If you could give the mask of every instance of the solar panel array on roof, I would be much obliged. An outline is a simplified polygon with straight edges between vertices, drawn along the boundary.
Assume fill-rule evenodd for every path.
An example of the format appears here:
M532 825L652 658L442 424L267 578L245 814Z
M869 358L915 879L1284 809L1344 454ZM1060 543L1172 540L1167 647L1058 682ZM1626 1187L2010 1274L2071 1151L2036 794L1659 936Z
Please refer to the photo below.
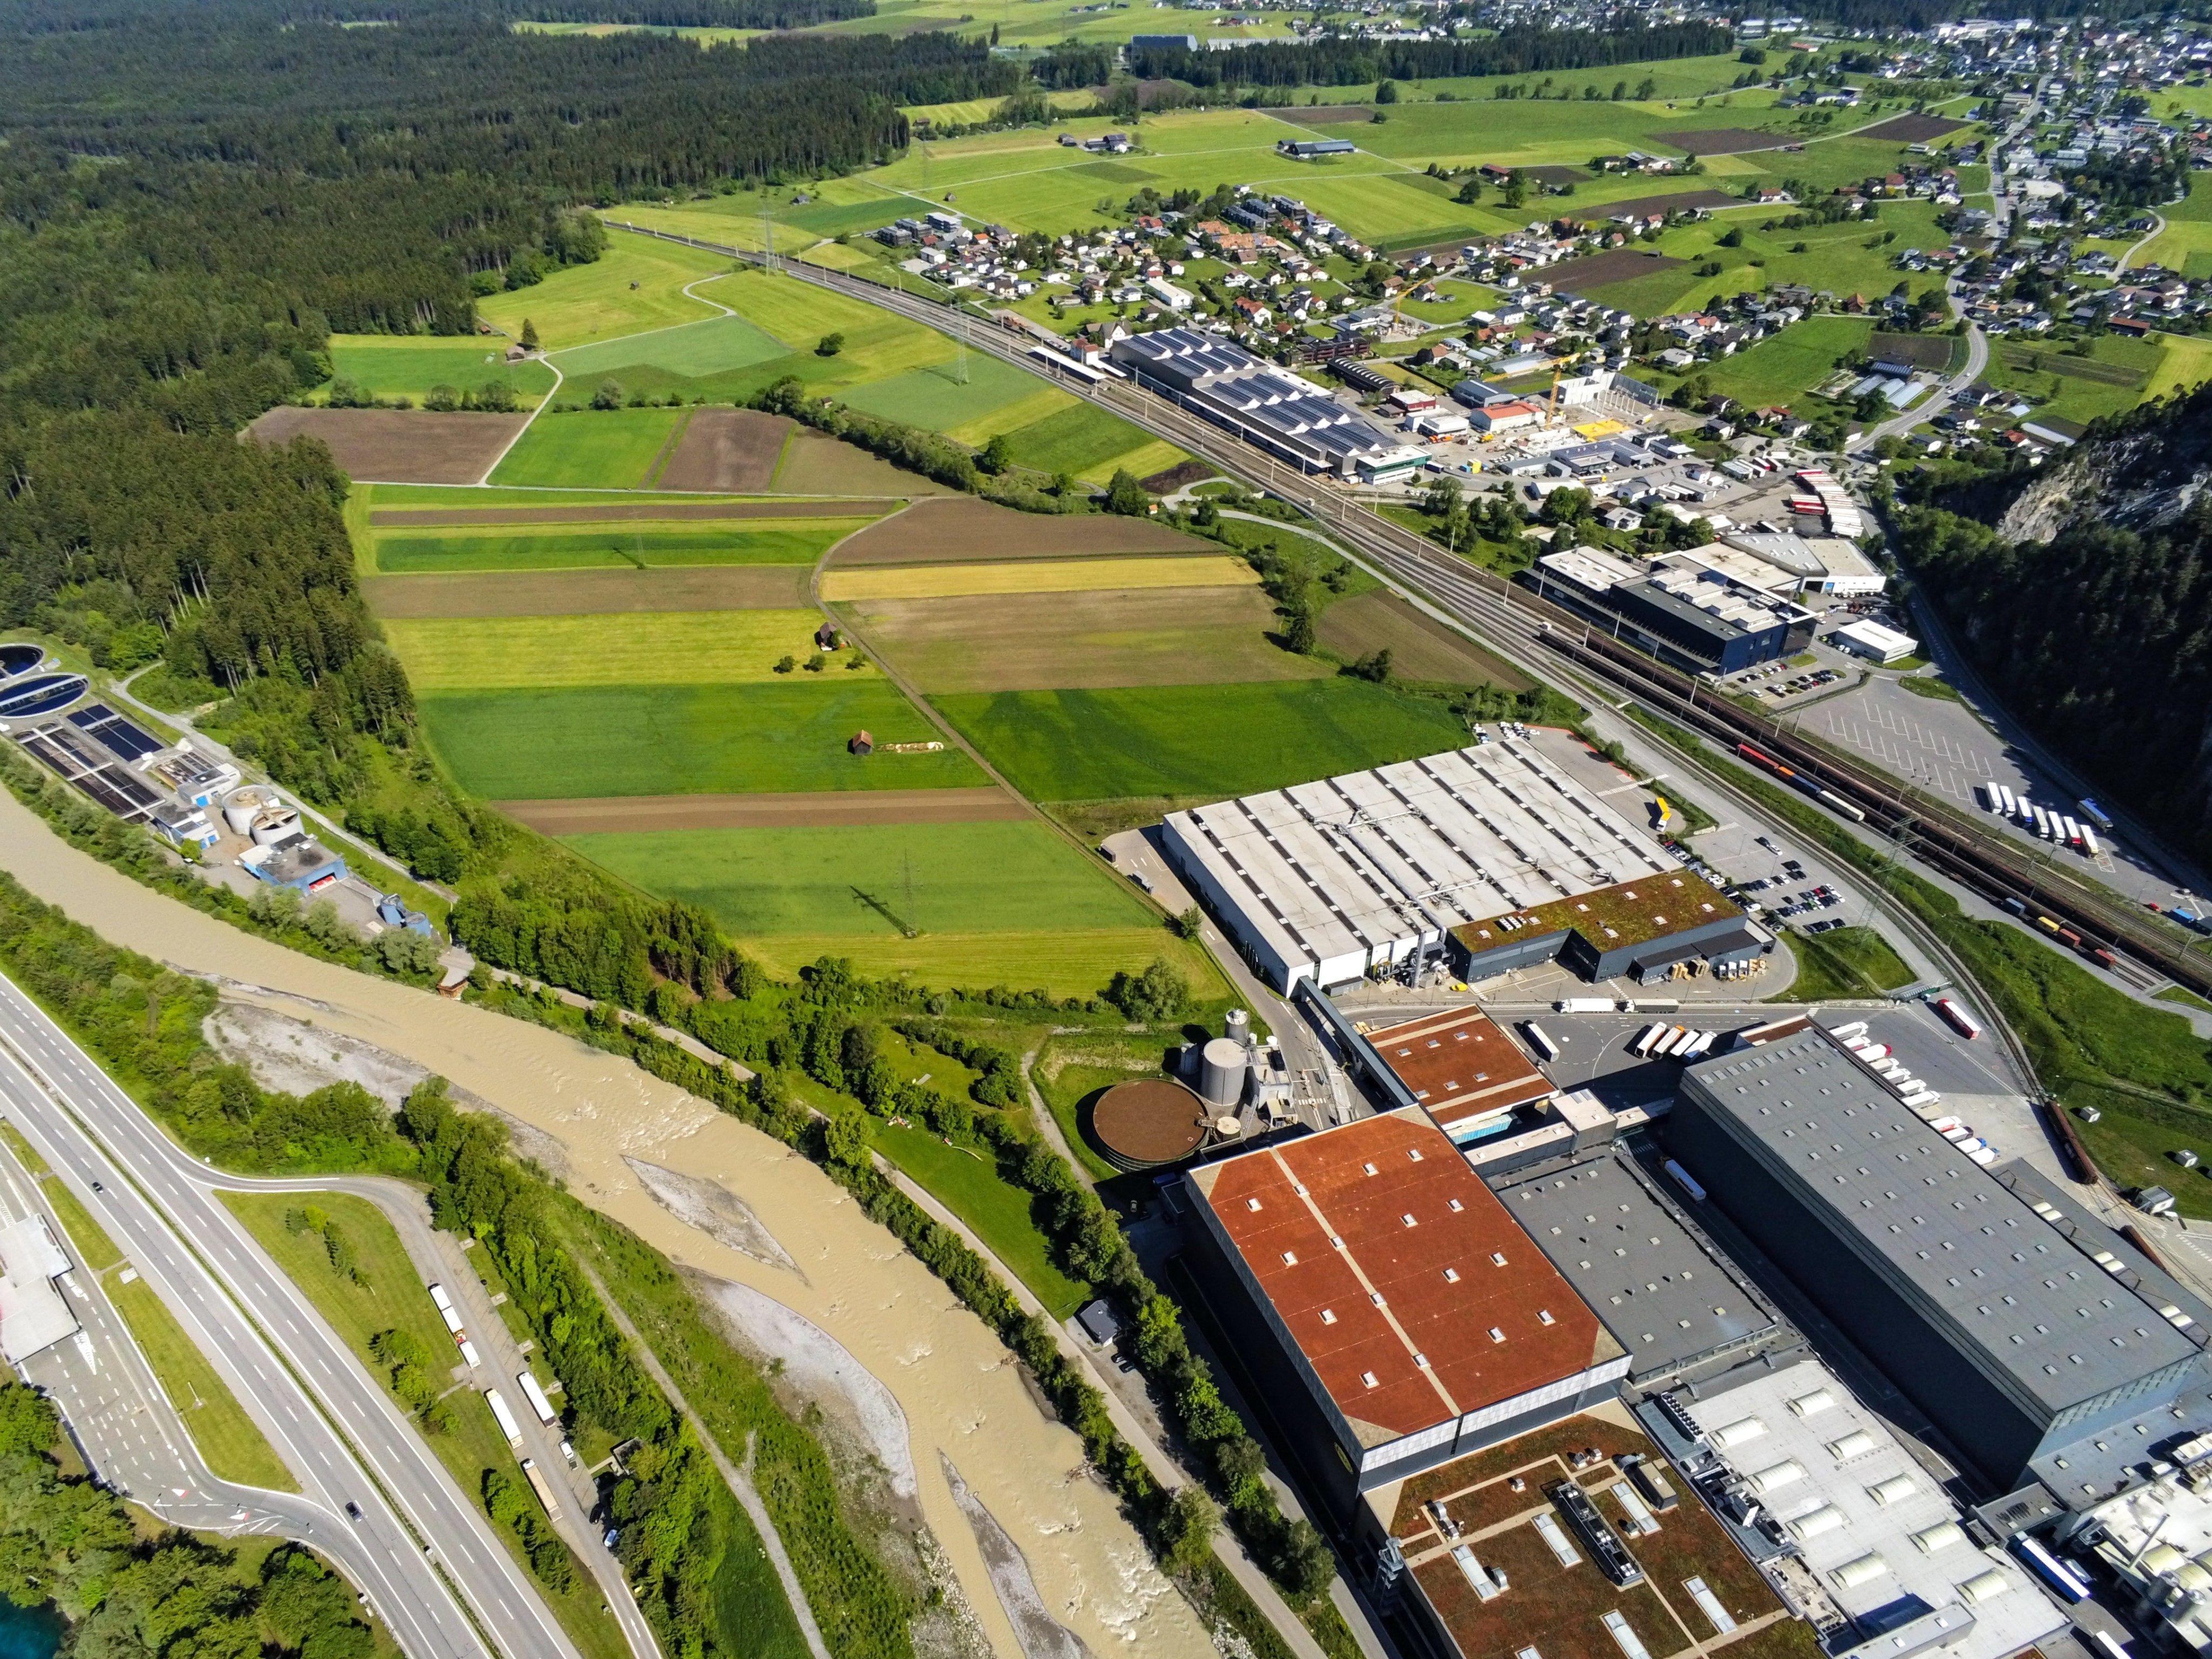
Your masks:
M1358 460L1379 457L1401 447L1395 438L1303 379L1252 356L1236 345L1198 329L1171 329L1130 337L1115 343L1112 356L1146 385L1309 469L1347 474Z

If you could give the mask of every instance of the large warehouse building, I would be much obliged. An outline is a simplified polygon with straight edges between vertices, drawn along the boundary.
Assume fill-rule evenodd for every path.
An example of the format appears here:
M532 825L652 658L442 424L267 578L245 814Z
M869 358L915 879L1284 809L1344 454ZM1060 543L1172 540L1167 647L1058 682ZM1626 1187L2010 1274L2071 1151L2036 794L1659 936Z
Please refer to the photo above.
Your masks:
M1126 337L1111 347L1112 359L1144 386L1304 471L1370 482L1409 475L1425 467L1429 453L1419 446L1408 446L1297 374L1256 358L1228 340L1197 328L1175 328Z
M1285 992L1302 977L1323 987L1352 981L1426 948L1446 947L1465 976L1480 978L1573 952L1577 969L1605 978L1678 951L1720 957L1759 949L1738 909L1713 888L1663 860L1659 848L1526 741L1508 739L1168 815L1164 843L1174 864L1270 981Z
M2111 1425L2172 1402L2207 1381L2205 1321L2184 1310L2174 1288L2134 1269L2022 1183L1979 1167L1897 1099L1867 1066L1825 1030L1806 1030L1690 1066L1665 1130L1671 1149L1722 1208L1915 1401L1962 1456L1999 1491L2013 1490L2039 1464Z
M1269 1382L1267 1411L1342 1518L1355 1511L1359 1492L1495 1443L1614 1396L1629 1357L1443 1134L1417 1110L1406 1108L1190 1170L1183 1178L1198 1220L1192 1256L1212 1309L1247 1369Z

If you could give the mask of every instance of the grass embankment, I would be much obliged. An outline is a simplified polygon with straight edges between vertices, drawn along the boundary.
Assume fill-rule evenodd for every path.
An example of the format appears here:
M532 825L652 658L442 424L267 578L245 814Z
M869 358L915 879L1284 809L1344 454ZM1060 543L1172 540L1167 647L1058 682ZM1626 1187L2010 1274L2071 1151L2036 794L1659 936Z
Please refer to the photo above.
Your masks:
M2183 1147L2197 1152L2203 1168L2212 1168L2212 1055L2185 1017L2130 998L2012 924L1969 916L1948 893L1890 860L1797 797L1723 759L1678 728L1637 710L1636 718L1894 896L1964 963L1976 988L2023 1042L2043 1085L2070 1112L2094 1106L2103 1119L2079 1127L2104 1174L2123 1187L2163 1183L2173 1191L2183 1215L2212 1218L2212 1176L2183 1171L2166 1156Z
M953 1145L922 1128L885 1125L875 1131L877 1150L945 1206L978 1237L1002 1265L1016 1275L1057 1320L1065 1320L1091 1297L1091 1286L1063 1273L1053 1263L1051 1247L1030 1216L1035 1199L999 1176L991 1150Z
M144 1281L133 1276L125 1283L125 1268L104 1277L102 1284L108 1298L125 1322L210 1469L222 1480L290 1493L301 1490L296 1480L175 1317Z
M394 1228L368 1200L342 1194L256 1194L222 1192L219 1195L371 1372L389 1383L391 1368L379 1362L370 1343L379 1333L403 1330L438 1358L456 1357L453 1342ZM484 1471L508 1472L515 1460L472 1376L444 1394L451 1427L422 1438L472 1500L482 1491ZM586 1659L630 1659L628 1647L596 1582L572 1553L574 1588L563 1594L532 1581ZM334 1263L326 1233L288 1227L286 1215L310 1203L325 1212L353 1250L354 1272L343 1273ZM526 1573L531 1565L507 1528L494 1527Z
M1800 967L1793 984L1770 1000L1807 1002L1880 996L1911 982L1914 974L1882 935L1869 927L1850 927L1822 934L1793 933L1788 940Z

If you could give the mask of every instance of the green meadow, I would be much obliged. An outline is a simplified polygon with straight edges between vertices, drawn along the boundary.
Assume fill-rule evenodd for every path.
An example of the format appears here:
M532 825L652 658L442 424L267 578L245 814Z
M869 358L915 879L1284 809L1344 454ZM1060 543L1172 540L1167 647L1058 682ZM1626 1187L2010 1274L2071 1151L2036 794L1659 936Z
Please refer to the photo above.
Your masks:
M504 485L638 487L647 483L648 474L686 416L679 409L625 409L543 414L535 419L493 472L493 482Z
M1335 677L1325 679L1089 690L1033 691L940 696L933 703L1027 797L1043 801L1094 800L1143 796L1230 797L1397 761L1465 744L1468 733L1442 703L1405 696L1363 681Z
M877 677L802 675L773 683L480 691L430 695L420 699L422 717L434 751L468 792L488 799L535 799L699 793L745 793L982 786L988 780L958 749L908 756L854 757L845 747L854 731L868 728L880 743L932 740L939 734L897 690Z
M757 529L743 520L677 526L615 523L521 533L495 526L490 533L377 534L376 568L385 574L759 564L810 564L832 544L869 522L862 518L819 521L777 522Z

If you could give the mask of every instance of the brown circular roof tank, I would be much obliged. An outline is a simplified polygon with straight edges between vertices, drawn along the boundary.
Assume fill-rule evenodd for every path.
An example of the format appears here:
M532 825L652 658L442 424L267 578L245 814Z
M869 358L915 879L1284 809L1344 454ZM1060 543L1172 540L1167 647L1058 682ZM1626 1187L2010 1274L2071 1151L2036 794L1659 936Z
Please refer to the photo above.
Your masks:
M1091 1135L1106 1159L1125 1173L1176 1164L1197 1153L1208 1134L1210 1120L1206 1107L1195 1092L1179 1083L1161 1078L1115 1084L1097 1098L1092 1112Z

